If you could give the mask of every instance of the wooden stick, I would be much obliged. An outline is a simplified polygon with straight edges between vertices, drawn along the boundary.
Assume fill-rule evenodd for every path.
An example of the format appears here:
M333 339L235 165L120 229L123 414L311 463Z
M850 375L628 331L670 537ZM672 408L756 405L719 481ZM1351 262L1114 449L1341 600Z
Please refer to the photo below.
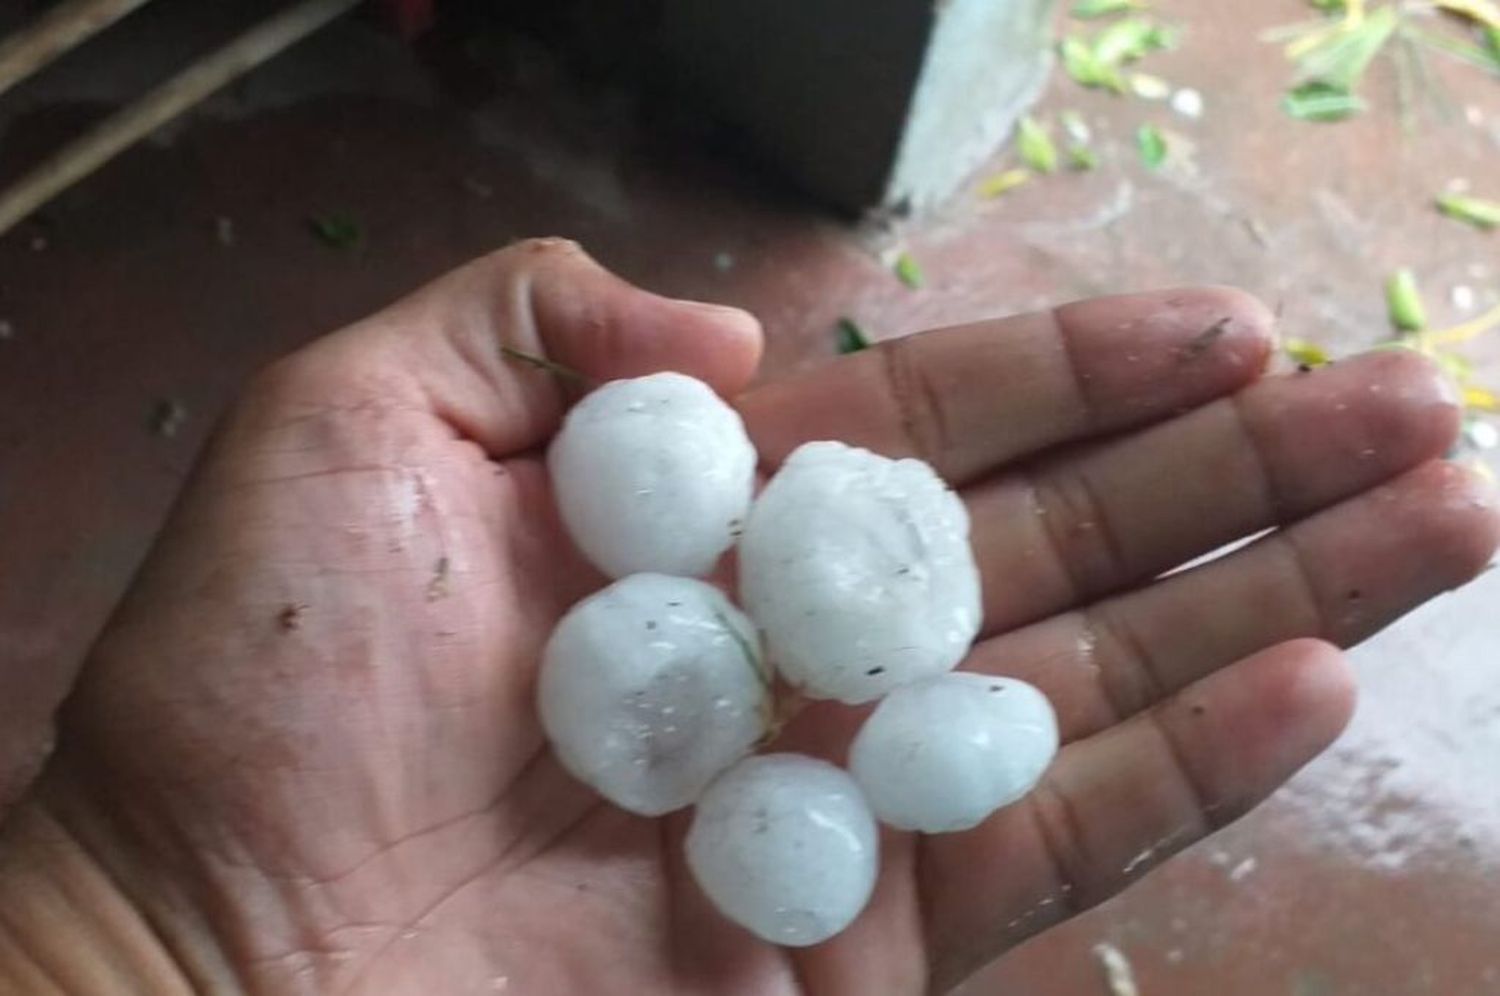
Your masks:
M0 43L0 94L1 94L150 0L64 0Z
M340 15L358 5L361 0L302 0L257 26L160 85L54 153L0 195L0 235L56 196L168 121L192 107L224 85L270 59Z

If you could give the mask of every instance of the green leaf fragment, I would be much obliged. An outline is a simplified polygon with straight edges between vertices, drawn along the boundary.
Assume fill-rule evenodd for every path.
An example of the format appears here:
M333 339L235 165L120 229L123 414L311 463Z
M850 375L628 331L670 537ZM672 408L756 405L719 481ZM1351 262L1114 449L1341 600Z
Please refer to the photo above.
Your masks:
M1340 15L1346 12L1347 4L1347 0L1310 0L1310 5L1322 13L1333 15Z
M1363 98L1324 83L1304 83L1288 93L1281 101L1282 108L1291 116L1300 121L1342 121L1362 112L1368 107Z
M1284 351L1289 358L1300 366L1313 368L1325 365L1332 361L1332 357L1322 346L1303 339L1295 338L1288 338L1284 344Z
M902 251L897 257L894 264L894 272L898 279L909 288L918 289L925 284L925 276L920 266L908 252Z
M1093 149L1084 145L1073 145L1068 148L1068 160L1070 168L1082 171L1092 170L1099 166L1099 157Z
M352 217L344 214L330 214L310 217L307 222L310 230L324 244L335 249L346 250L356 248L363 243L362 229Z
M1427 325L1425 310L1413 272L1407 268L1402 268L1391 275L1387 282L1386 293L1389 318L1395 328L1404 332L1422 331Z
M1017 147L1020 158L1027 166L1041 173L1051 173L1056 171L1058 164L1058 152L1046 128L1028 115L1020 119L1017 126Z
M1300 75L1303 82L1320 82L1339 90L1352 93L1361 81L1371 62L1389 40L1399 21L1399 12L1394 4L1371 11L1359 25L1336 31L1299 59Z
M1177 31L1148 18L1131 17L1115 22L1101 32L1093 44L1093 56L1095 61L1103 66L1116 67L1138 60L1153 51L1175 47L1178 37Z
M1422 31L1407 25L1402 28L1403 35L1408 38L1438 52L1452 57L1493 74L1500 75L1500 47L1495 47L1488 43L1480 45L1467 41Z
M1079 0L1072 9L1073 17L1081 19L1092 19L1145 9L1146 5L1142 0Z
M847 317L842 317L838 320L837 329L837 350L839 354L850 354L867 349L872 343L862 328L854 319Z
M1106 89L1118 93L1125 93L1126 85L1117 68L1100 63L1088 43L1078 37L1067 37L1059 44L1059 53L1066 72L1074 81L1085 87Z
M1444 194L1436 198L1436 204L1440 211L1447 216L1484 230L1500 227L1500 201L1489 200L1454 194Z
M1157 169L1166 161L1168 150L1167 140L1160 130L1153 125L1144 124L1137 131L1136 138L1138 151L1142 161L1149 169Z

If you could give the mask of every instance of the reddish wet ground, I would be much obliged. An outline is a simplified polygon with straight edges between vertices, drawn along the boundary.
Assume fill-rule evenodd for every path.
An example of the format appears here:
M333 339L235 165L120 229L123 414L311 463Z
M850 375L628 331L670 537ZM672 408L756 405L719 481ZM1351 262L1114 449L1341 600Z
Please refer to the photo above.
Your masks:
M136 565L219 411L256 366L472 256L524 235L570 235L629 278L666 292L744 305L766 321L773 373L829 354L833 320L851 314L879 337L1109 291L1208 281L1244 285L1280 307L1286 332L1352 350L1387 335L1379 284L1392 267L1410 265L1421 277L1435 322L1457 321L1500 298L1500 241L1436 217L1429 199L1455 177L1500 190L1500 86L1457 63L1432 63L1446 95L1417 98L1410 132L1399 123L1397 83L1388 65L1377 66L1369 90L1379 112L1335 127L1296 124L1276 107L1289 70L1257 31L1307 14L1296 1L1161 3L1190 29L1182 50L1152 58L1151 71L1204 94L1206 115L1195 122L1159 104L1084 93L1060 78L1046 106L1084 111L1105 157L1101 170L1037 183L996 202L961 195L942 216L898 232L930 278L922 291L904 288L875 257L881 239L856 233L765 178L639 127L632 101L609 92L576 99L558 67L534 52L504 56L505 72L436 73L367 24L345 23L213 100L190 120L121 159L0 242L0 692L0 736L28 743L42 726L14 702L62 692L63 682ZM1492 573L1360 649L1365 694L1354 730L1258 813L1161 870L1108 906L1032 943L966 987L969 993L1109 994L1092 946L1108 941L1132 963L1141 993L1316 996L1500 993L1500 694L1499 574ZM40 152L266 4L209 12L185 0L164 0L0 103L0 177L11 178ZM1132 135L1144 120L1166 129L1179 156L1157 174L1138 165ZM340 212L360 220L364 244L348 252L309 236L306 218ZM16 4L0 7L0 28L20 17ZM1493 346L1483 363L1500 377Z

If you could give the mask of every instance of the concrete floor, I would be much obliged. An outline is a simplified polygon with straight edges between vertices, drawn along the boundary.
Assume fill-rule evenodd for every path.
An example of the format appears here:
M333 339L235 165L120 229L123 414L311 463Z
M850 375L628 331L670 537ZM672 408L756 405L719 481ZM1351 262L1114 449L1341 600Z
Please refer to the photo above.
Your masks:
M1500 87L1462 66L1434 64L1453 102L1423 102L1410 134L1397 122L1395 81L1383 66L1370 85L1379 112L1335 127L1295 123L1277 109L1288 68L1256 32L1306 15L1298 0L1163 0L1190 31L1182 50L1152 58L1151 71L1204 93L1207 116L1191 121L1160 105L1083 92L1059 77L1045 106L1079 108L1093 123L1106 163L1093 174L1060 176L989 203L964 193L941 216L893 233L855 232L769 180L641 126L632 100L610 92L579 96L551 60L526 46L507 52L504 70L436 71L366 23L344 23L233 88L0 240L0 518L0 735L27 743L41 723L13 702L62 692L57 662L78 660L151 539L212 423L247 374L270 358L365 313L462 260L524 235L570 235L629 278L664 292L740 304L760 314L770 333L771 374L829 355L835 318L851 314L879 337L1111 291L1196 282L1238 283L1279 306L1287 333L1353 350L1387 334L1379 284L1399 264L1418 270L1436 322L1460 319L1449 289L1471 286L1480 307L1500 295L1500 241L1436 217L1429 198L1455 176L1493 187L1500 162ZM1360 648L1365 696L1353 731L1260 812L1157 872L1115 902L1030 944L966 987L971 994L1110 994L1091 948L1106 940L1132 962L1141 993L1316 996L1500 993L1500 687L1497 571ZM259 6L161 0L104 39L0 102L0 180ZM1188 154L1158 174L1138 165L1131 136L1150 119ZM306 217L343 211L362 222L364 246L339 252L308 235ZM920 292L901 286L875 256L893 239L910 247L930 279ZM0 29L16 23L21 6L0 4ZM1500 353L1479 359L1499 381Z

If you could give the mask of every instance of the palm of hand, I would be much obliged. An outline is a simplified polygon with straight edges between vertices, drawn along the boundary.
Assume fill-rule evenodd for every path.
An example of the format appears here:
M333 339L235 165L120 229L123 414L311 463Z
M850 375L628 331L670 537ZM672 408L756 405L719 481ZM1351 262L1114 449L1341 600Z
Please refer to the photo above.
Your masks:
M699 375L726 393L740 390L756 362L757 340L743 318L656 299L613 280L566 245L532 244L469 268L373 320L325 341L261 380L217 442L144 574L106 633L64 721L63 751L38 792L70 827L144 883L135 899L183 933L199 974L265 992L903 992L951 982L1018 939L1125 885L1137 852L1175 849L1254 802L1336 734L1349 710L1348 676L1332 648L1292 637L1354 638L1475 568L1494 524L1472 512L1472 483L1445 467L1422 466L1387 485L1400 507L1427 508L1358 571L1390 574L1388 560L1449 537L1421 571L1362 582L1362 611L1336 617L1327 592L1353 583L1319 560L1363 514L1358 493L1440 453L1454 416L1427 372L1398 357L1373 375L1404 386L1400 410L1371 401L1350 437L1383 420L1408 429L1382 468L1300 469L1294 443L1264 428L1273 499L1172 541L1161 526L1121 521L1122 509L1091 506L1080 527L1026 536L1001 513L1018 501L1056 516L1079 504L1048 483L1079 462L1104 475L1111 450L1079 450L998 478L993 466L1073 435L1038 395L1014 402L1009 441L980 440L975 409L998 404L988 391L951 403L927 424L921 406L940 364L860 356L841 379L773 386L746 397L744 411L763 452L774 459L800 438L840 435L887 449L921 448L968 490L986 581L990 637L971 665L1023 674L1056 699L1069 745L1043 792L968 834L929 839L886 833L881 884L865 917L833 942L796 953L765 946L711 912L680 863L681 816L651 821L620 813L560 771L534 720L533 683L539 649L562 610L601 581L571 550L557 523L539 454L563 404L554 379L501 357L496 339L606 378L668 367ZM1350 498L1302 525L1290 569L1276 551L1208 576L1222 598L1298 576L1285 619L1198 620L1211 633L1174 652L1155 648L1166 619L1204 594L1170 582L1094 602L1269 514L1293 517ZM1240 387L1265 348L1258 314L1241 299L1210 294L1177 308L1231 314L1238 335L1181 345L1193 368L1179 383L1137 390L1093 384L1093 430L1152 420ZM788 741L838 757L850 723L821 708L794 723ZM1089 520L1115 520L1104 547L1087 537ZM1088 339L1090 314L1076 313L1069 336ZM1124 439L1137 459L1166 443ZM1011 337L1059 335L1035 322Z

